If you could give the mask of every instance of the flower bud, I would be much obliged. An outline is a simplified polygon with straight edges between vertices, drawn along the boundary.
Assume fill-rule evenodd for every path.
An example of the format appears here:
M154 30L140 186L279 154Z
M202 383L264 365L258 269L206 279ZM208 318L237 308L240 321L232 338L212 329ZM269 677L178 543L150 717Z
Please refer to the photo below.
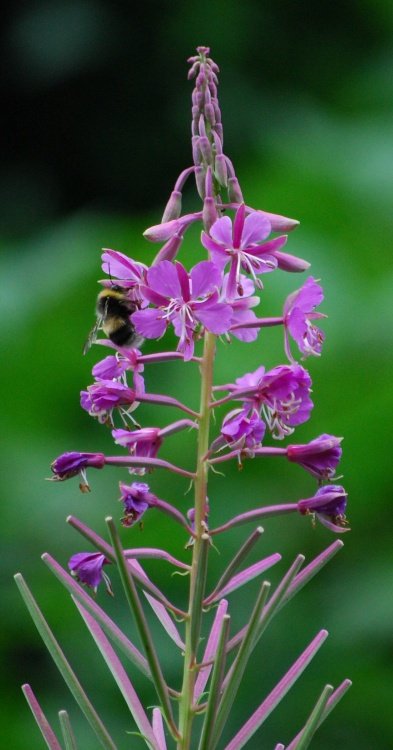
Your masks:
M228 180L228 195L230 202L241 204L244 202L242 193L237 177L230 177Z
M182 194L179 190L174 190L171 194L166 206L161 220L163 224L169 222L169 221L178 219L181 213L182 201Z

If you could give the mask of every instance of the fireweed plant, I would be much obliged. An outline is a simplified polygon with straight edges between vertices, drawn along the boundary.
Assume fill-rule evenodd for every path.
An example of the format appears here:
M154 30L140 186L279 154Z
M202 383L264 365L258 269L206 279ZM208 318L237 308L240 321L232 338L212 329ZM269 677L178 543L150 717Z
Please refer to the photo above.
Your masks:
M296 427L309 419L312 408L310 375L298 360L320 355L325 336L316 324L325 316L317 310L324 297L321 285L311 276L285 300L280 317L258 317L255 310L263 293L262 278L278 270L291 273L308 271L309 263L284 251L288 234L299 222L246 206L233 165L223 150L223 132L217 96L217 65L209 58L209 48L199 47L188 76L196 82L192 97L192 165L180 173L159 224L146 230L145 238L162 245L150 267L114 250L105 250L101 260L108 279L102 282L112 298L103 315L110 337L96 342L110 348L110 353L93 368L94 383L81 393L81 406L89 415L111 428L117 454L68 452L52 462L53 480L60 481L79 476L81 491L89 491L87 471L115 465L132 476L119 484L124 527L134 527L149 510L166 514L181 528L187 562L176 559L164 549L123 547L113 518L107 517L110 544L73 516L67 520L92 546L72 556L68 564L70 574L46 553L43 559L69 592L121 691L139 733L150 749L207 750L238 750L247 744L308 665L328 635L324 629L316 635L226 745L221 738L253 649L274 617L333 556L343 544L338 539L304 567L304 556L298 555L273 591L269 582L264 581L241 629L232 633L227 597L280 561L280 554L272 554L245 568L243 563L264 532L259 523L269 517L296 513L320 522L336 534L348 531L345 516L347 494L334 476L341 456L341 438L323 433L305 445L292 442ZM226 462L262 461L265 455L300 465L317 480L314 494L297 502L248 508L210 528L208 472L218 472ZM247 345L257 341L261 327L281 326L286 362L267 370L262 364L253 372L241 373L230 383L214 384L214 360L232 336ZM17 583L36 625L64 679L92 727L101 747L109 750L117 747L82 687L20 574L16 575ZM198 412L170 396L148 392L143 378L148 367L180 359L200 371L200 406ZM93 597L100 585L112 593L108 571L116 566L144 648L141 653ZM286 750L303 749L351 684L345 679L336 689L326 684L298 735L285 741ZM186 612L173 603L145 573L142 560L151 558L169 563L181 572L189 592ZM182 658L182 675L176 687L167 683L142 603L145 599ZM253 529L233 558L224 566L212 591L206 587L209 553L228 529L245 525ZM186 513L154 492L154 472L163 469L181 475L194 488L194 506ZM29 685L22 686L49 750L77 748L68 713L59 711L63 745L58 740ZM172 433L195 429L197 448L193 472L168 462L160 454ZM191 268L178 259L185 233L192 224L200 224L204 258ZM143 418L143 403L170 406L183 417L162 428L138 424ZM143 339L161 339L170 327L179 341L176 350L144 355L138 347ZM143 706L132 684L134 670L139 670L156 690L152 712ZM182 191L187 179L194 178L202 209L182 215ZM211 421L215 408L229 405L220 427ZM124 324L132 340L122 347L121 335ZM123 302L130 306L124 316Z

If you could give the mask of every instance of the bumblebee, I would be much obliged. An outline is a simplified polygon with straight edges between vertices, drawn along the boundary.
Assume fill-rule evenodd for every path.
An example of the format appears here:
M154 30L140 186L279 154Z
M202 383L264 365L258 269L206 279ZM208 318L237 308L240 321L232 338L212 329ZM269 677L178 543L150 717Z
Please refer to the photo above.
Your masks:
M97 338L98 331L102 329L105 334L116 346L132 348L142 343L142 338L135 333L135 328L130 319L130 315L138 309L138 304L127 297L127 290L118 285L114 285L104 289L98 295L96 305L96 313L97 319L95 324L90 332L83 349L83 354L85 354Z

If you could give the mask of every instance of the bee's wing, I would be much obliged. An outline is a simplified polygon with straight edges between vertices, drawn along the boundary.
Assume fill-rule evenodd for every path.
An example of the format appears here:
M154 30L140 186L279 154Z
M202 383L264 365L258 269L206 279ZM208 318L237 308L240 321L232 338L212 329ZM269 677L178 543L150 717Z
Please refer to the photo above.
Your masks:
M88 337L83 347L83 355L85 355L95 341L96 341L98 332L102 326L103 320L103 316L99 316L96 321L94 325L89 333Z

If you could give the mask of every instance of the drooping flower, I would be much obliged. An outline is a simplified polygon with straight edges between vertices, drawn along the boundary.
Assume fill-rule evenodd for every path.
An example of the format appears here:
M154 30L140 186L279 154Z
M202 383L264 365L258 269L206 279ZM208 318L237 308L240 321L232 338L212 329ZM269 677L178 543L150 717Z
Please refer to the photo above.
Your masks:
M130 485L119 482L121 495L120 499L123 504L125 514L121 521L123 526L129 527L138 522L144 513L153 503L156 498L150 491L149 485L145 483L135 482Z
M335 472L342 455L342 449L340 445L342 439L328 434L323 434L306 444L300 445L289 445L287 448L287 456L290 461L297 463L319 479L328 480L334 479Z
M234 448L248 448L250 451L262 443L266 428L265 423L261 420L257 410L253 408L251 410L246 407L233 410L226 415L223 421L221 429L221 434L227 444Z
M204 505L203 516L202 522L205 530L208 530L208 520L210 509L209 503L207 497ZM186 514L188 520L192 531L195 532L195 508L191 507ZM190 540L187 546L192 546L194 540Z
M182 352L186 361L193 356L195 335L199 324L211 332L218 335L226 332L231 324L232 309L228 304L219 301L219 289L221 285L221 272L212 262L204 261L199 263L188 273L182 264L164 260L147 271L147 285L141 288L143 297L156 307L137 311L133 314L132 319L138 333L147 338L158 338L163 335L169 323L173 325L176 334L179 338L178 351Z
M112 435L116 443L128 449L131 455L138 457L156 457L159 449L164 439L161 437L159 428L143 428L138 430L130 431L123 429L113 429ZM130 473L142 476L146 473L146 469L142 467L133 467L129 469Z
M314 320L326 317L324 314L315 312L315 308L322 302L324 297L322 287L315 281L313 277L309 277L303 286L298 290L288 296L284 305L285 346L285 350L289 360L293 362L294 360L291 353L288 333L290 334L297 344L304 357L311 355L318 356L321 354L322 347L325 336L323 332L311 322Z
M221 217L211 227L209 235L202 231L201 243L209 252L214 263L223 270L229 261L231 262L227 287L228 300L233 300L237 295L242 295L241 273L242 269L251 275L257 287L262 288L262 284L256 275L275 270L278 264L273 252L284 246L287 240L287 236L281 236L266 242L265 241L271 231L271 225L265 214L257 211L246 215L245 207L242 203L236 213L233 223L228 216Z
M113 594L109 578L103 571L103 566L110 563L103 554L98 552L92 553L84 552L80 552L71 557L68 564L72 576L82 583L91 588L96 592L98 587L102 580L104 580L108 594Z
M347 502L347 494L345 490L342 486L334 485L326 485L318 489L314 497L304 500L298 501L298 509L301 514L314 514L322 524L331 530L340 533L349 530L345 514Z
M268 371L262 366L252 373L247 374L236 380L236 385L231 387L232 398L238 398L252 404L257 410L261 411L268 427L275 439L282 439L294 432L294 427L306 421L309 417L313 404L310 397L311 379L307 371L297 363L292 365L280 365Z
M87 391L81 391L81 407L93 417L97 417L100 422L105 422L111 418L113 409L125 406L127 407L126 412L128 413L137 406L137 397L134 390L116 381L110 380L101 380L87 387Z
M89 487L86 475L86 470L88 467L99 468L103 468L105 464L105 456L101 453L90 453L68 452L61 455L54 460L51 465L51 469L54 475L51 479L53 481L63 481L75 476L80 475L82 481L80 485L81 490L85 492L89 491Z
M260 300L258 295L254 295L255 289L253 281L242 274L240 276L240 283L242 290L242 295L236 293L234 297L230 302L233 311L230 334L244 342L251 342L257 339L259 332L259 328L246 327L251 323L257 319L255 314L251 309L259 304ZM221 293L221 300L226 301L228 297L227 289L229 274L224 274ZM233 330L232 327L242 324L246 324L245 328L237 328Z
M124 375L128 371L132 371L133 375L133 381L134 389L141 394L145 392L144 378L141 374L144 370L144 365L139 363L138 359L142 353L137 349L125 349L116 347L117 350L115 355L109 355L94 365L92 373L96 380L103 380L118 379L122 381L124 385L128 385Z

